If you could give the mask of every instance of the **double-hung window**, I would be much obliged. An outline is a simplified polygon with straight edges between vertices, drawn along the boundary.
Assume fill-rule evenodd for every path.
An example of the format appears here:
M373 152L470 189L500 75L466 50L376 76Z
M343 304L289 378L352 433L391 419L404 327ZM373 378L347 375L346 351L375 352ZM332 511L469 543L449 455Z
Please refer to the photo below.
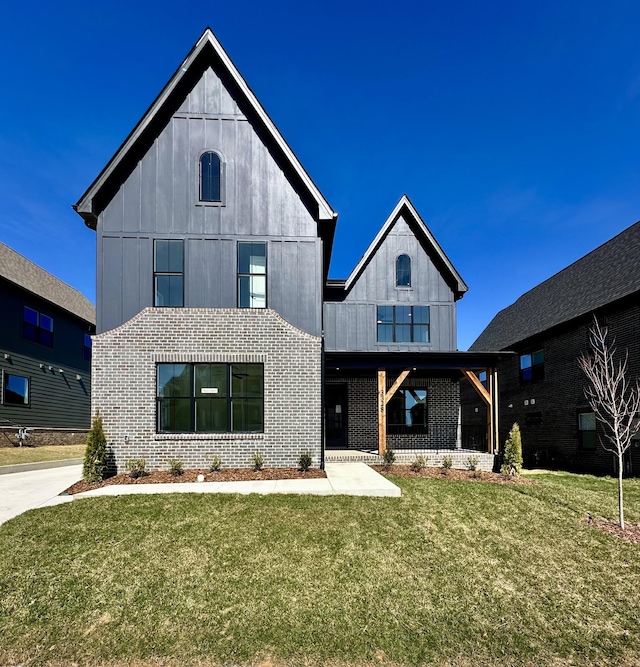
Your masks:
M3 403L9 405L17 405L28 406L30 398L29 395L29 378L19 376L11 374L5 372L3 384Z
M182 307L184 303L184 244L182 240L172 240L156 239L154 243L154 290L155 296L154 303L155 307Z
M237 288L239 308L267 308L267 267L266 242L238 242L238 270L237 274L238 282Z
M429 306L377 306L377 342L382 343L429 343L430 338L429 323Z
M520 377L522 382L536 382L544 379L544 350L538 350L536 351L520 355Z
M246 433L264 431L264 372L262 364L196 364L178 363L174 364L157 364L157 432Z
M23 337L29 340L51 347L53 346L53 319L46 315L24 305L23 316Z
M596 433L596 419L595 414L591 411L578 412L578 424L579 448L582 450L594 450L596 447L596 442L597 438Z

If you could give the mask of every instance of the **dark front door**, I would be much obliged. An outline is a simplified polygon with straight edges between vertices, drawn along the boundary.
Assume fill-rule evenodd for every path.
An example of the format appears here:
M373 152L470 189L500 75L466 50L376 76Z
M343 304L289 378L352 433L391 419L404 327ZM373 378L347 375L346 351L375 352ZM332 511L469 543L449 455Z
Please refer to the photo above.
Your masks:
M347 446L347 384L327 384L325 391L326 436L326 446L329 448L343 448Z

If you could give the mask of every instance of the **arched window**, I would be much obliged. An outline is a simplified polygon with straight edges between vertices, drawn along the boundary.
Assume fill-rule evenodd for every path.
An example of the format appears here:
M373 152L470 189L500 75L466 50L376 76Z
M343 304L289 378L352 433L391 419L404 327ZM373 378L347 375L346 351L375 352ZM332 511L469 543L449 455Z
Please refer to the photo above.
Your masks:
M211 150L202 154L200 161L200 201L217 202L221 201L221 161L219 155Z
M396 287L411 287L411 260L409 256L405 254L401 254L396 261Z

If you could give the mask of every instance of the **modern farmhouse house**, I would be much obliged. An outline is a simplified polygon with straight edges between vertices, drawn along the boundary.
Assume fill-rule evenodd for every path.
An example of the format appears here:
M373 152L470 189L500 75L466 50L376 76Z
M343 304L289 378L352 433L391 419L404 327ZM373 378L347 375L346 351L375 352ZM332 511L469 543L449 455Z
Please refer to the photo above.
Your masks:
M504 437L514 420L521 426L525 463L572 470L611 474L616 471L617 459L598 444L603 432L584 396L585 377L577 362L578 355L589 350L589 330L595 314L600 323L608 328L610 339L615 340L621 360L628 354L628 377L633 385L640 373L640 222L638 222L523 295L514 303L497 314L473 344L471 350L514 350L517 355L500 361L501 390L500 395L501 432ZM463 417L466 423L484 424L484 413L474 394L466 390L463 399ZM640 433L625 456L625 474L640 475Z
M211 31L207 29L153 104L74 208L97 234L97 331L93 353L93 408L100 411L117 468L133 457L145 457L150 468L163 468L169 458L180 457L187 467L203 467L212 452L222 456L224 465L247 466L252 453L259 449L268 466L295 466L301 452L308 449L316 465L323 465L325 446L383 451L388 441L395 447L459 448L464 444L459 419L459 379L466 377L477 386L492 419L481 445L493 452L497 422L494 381L486 391L470 369L486 368L494 380L497 353L461 353L456 348L456 302L468 288L407 198L403 196L348 280L327 280L337 215L307 174Z

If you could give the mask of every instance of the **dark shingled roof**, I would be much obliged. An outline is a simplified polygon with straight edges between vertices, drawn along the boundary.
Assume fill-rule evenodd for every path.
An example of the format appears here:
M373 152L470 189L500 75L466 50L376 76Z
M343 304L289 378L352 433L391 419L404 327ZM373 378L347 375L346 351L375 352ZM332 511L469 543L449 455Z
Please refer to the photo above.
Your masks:
M607 304L640 291L640 222L637 222L613 238L523 295L515 303L499 312L480 335L469 349L473 351L507 349L515 344L550 328L591 312Z
M5 279L60 307L91 324L95 324L96 319L95 308L84 295L7 246L0 242L0 277Z

